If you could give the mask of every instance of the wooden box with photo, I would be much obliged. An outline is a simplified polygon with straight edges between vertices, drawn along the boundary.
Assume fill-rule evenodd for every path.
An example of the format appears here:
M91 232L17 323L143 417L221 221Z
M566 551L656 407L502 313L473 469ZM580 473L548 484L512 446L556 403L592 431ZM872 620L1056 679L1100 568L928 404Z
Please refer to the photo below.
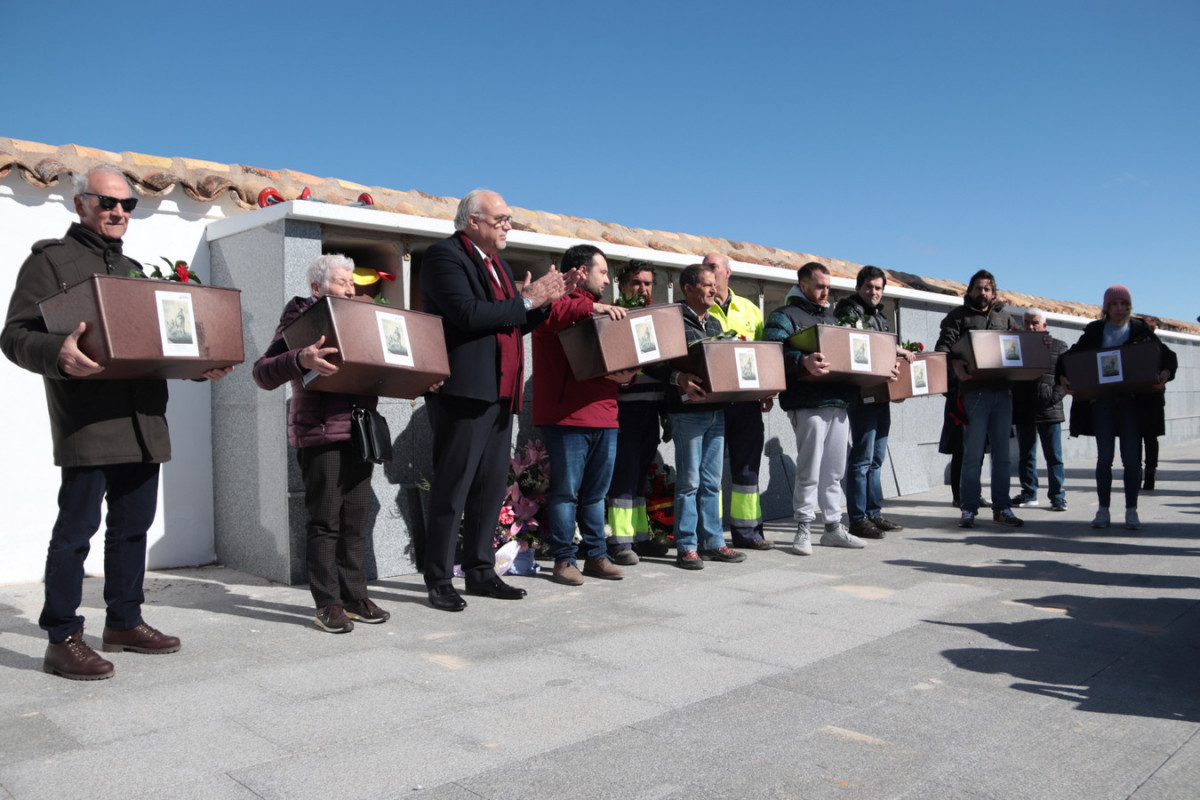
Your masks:
M883 402L893 402L911 398L932 395L944 395L948 390L948 358L946 353L929 352L917 354L911 363L901 357L896 360L899 368L898 380L864 388L862 394L864 403Z
M1070 352L1061 356L1063 372L1066 376L1077 399L1087 400L1111 395L1159 391L1155 386L1162 367L1160 347L1155 341L1098 350Z
M161 280L96 274L41 301L39 305L49 333L68 334L82 321L88 326L78 342L82 352L105 368L91 379L199 379L209 369L231 366L244 362L240 290Z
M687 347L682 312L678 304L663 304L629 310L625 318L615 321L605 314L594 315L559 332L559 339L576 380L581 381L687 355Z
M289 349L307 347L324 334L326 347L336 347L339 351L328 359L339 365L339 372L325 377L310 371L305 378L306 386L313 390L350 394L411 399L421 395L433 384L450 376L441 317L374 303L368 300L324 296L286 327L282 334Z
M897 339L894 334L854 328L828 325L815 325L793 334L787 341L789 346L807 353L820 352L831 364L830 372L821 376L804 375L805 380L850 383L861 386L874 386L885 382L891 377L896 358Z
M688 348L686 357L673 362L677 368L694 374L700 377L707 396L703 402L707 403L758 400L770 397L784 390L786 386L781 343L775 342L729 340L698 341Z
M1035 380L1050 369L1051 353L1045 342L1045 332L1027 331L972 330L966 332L952 348L952 354L965 360L975 379L986 380L1004 379L1012 381Z

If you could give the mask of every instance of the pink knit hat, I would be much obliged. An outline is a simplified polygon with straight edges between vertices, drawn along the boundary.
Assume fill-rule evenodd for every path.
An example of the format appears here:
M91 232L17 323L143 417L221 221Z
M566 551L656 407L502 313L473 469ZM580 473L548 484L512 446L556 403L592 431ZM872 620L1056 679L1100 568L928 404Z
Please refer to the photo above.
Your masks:
M1102 308L1106 307L1112 302L1122 300L1132 303L1131 293L1124 285L1113 285L1106 290L1103 297Z

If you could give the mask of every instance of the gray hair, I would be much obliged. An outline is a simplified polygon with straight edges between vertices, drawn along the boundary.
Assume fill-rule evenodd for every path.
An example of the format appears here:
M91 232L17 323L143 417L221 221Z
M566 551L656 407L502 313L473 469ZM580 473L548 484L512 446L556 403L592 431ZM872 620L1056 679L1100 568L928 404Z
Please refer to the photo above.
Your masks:
M83 173L72 173L71 177L74 188L74 196L80 196L87 192L90 179L92 175L107 173L117 175L123 179L131 197L133 195L132 188L126 175L119 169L114 166L106 164L102 164L94 167Z
M1041 308L1025 308L1023 316L1026 317L1035 317L1041 319L1043 322L1046 321L1046 314Z
M307 267L307 274L310 284L315 283L322 288L327 287L334 269L343 268L353 271L355 267L353 260L341 254L326 254L314 258Z
M457 209L454 224L456 231L465 231L467 227L469 216L473 214L479 214L482 203L482 196L496 193L483 188L477 188L470 192L461 199Z

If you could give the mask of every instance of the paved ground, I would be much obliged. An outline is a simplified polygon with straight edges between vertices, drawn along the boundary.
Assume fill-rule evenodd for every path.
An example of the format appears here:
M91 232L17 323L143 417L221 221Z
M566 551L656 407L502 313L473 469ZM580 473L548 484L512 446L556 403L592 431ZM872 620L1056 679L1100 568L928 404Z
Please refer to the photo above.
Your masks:
M419 576L379 581L373 596L395 614L391 622L332 637L311 626L307 589L281 586L217 566L148 575L148 621L184 639L183 652L168 656L117 654L114 680L74 683L41 673L40 584L0 587L0 797L31 798L438 798L998 798L1189 800L1200 796L1200 532L1195 449L1165 447L1158 491L1142 499L1143 531L1091 530L1090 465L1069 464L1069 514L1030 508L1025 529L1007 530L986 522L972 532L957 529L946 489L893 502L888 512L910 527L861 552L820 548L808 559L787 553L791 523L770 525L779 547L738 565L711 565L699 574L644 560L624 581L566 589L539 578L516 579L531 595L520 603L473 598L466 612L452 615L426 607ZM102 585L91 578L84 589L90 639L98 645Z

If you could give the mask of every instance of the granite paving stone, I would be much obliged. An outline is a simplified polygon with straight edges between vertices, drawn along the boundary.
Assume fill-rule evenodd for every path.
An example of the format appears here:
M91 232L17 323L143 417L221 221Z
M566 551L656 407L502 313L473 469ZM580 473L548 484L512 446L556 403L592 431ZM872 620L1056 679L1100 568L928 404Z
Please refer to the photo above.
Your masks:
M1143 531L1092 530L1091 463L1068 469L1069 513L1027 512L1025 529L957 529L948 487L889 501L885 511L909 527L857 552L818 547L810 559L790 555L791 520L767 521L775 550L751 552L744 563L685 573L666 559L646 559L617 581L562 588L543 576L511 579L530 592L520 603L473 597L463 614L431 610L419 574L373 581L372 596L394 616L390 622L334 637L316 629L308 587L283 585L221 566L151 571L147 576L147 622L184 640L182 652L166 656L113 653L116 677L100 682L69 682L40 671L46 641L37 625L42 585L0 586L0 798L204 798L208 800L291 798L479 800L483 798L733 798L953 800L1196 800L1200 774L1200 537L1195 507L1199 460L1189 444L1164 444L1158 491L1142 498ZM103 579L88 577L83 591L88 641L100 646Z

